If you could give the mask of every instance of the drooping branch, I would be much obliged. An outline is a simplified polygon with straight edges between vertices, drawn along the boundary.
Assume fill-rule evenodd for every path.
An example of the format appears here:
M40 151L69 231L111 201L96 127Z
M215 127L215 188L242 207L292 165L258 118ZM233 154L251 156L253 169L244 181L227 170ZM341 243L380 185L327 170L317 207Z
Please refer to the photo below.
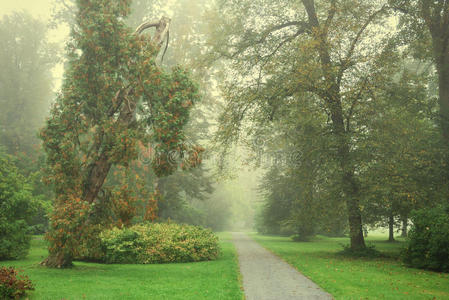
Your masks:
M136 35L140 34L147 29L151 28L156 27L158 26L159 22L152 22L148 21L141 24L136 28L135 33Z

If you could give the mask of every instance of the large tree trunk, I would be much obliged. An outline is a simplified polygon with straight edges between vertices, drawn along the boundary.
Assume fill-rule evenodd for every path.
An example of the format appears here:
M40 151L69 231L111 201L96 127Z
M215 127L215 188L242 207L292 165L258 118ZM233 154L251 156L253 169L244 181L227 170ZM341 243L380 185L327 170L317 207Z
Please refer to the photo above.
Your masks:
M103 144L103 132L99 132L99 137L95 139L96 143L92 148L96 150L103 149L100 153L92 153L96 159L88 166L87 173L87 177L84 184L83 199L89 203L93 203L97 197L113 164L108 156ZM127 127L133 124L137 105L134 98L129 99L128 96L131 91L129 88L124 88L117 92L116 96L122 99L117 99L121 105L116 122ZM141 34L144 30L152 27L156 27L156 31L151 41L160 49L164 38L168 32L170 22L169 18L164 17L158 22L146 22L142 24L136 29L135 34ZM64 249L60 249L50 254L41 264L48 267L59 268L72 267L73 256L70 249ZM113 113L109 116L112 117Z
M393 242L395 241L394 236L394 218L393 214L390 214L388 222L389 228L389 235L388 242Z
M365 249L366 247L363 234L361 212L359 204L359 186L356 180L354 172L354 167L350 155L350 138L344 124L344 115L341 100L340 85L340 81L334 71L334 66L331 59L327 34L327 30L323 30L319 22L318 16L315 9L315 0L302 0L308 16L309 25L312 31L318 44L317 48L324 77L328 86L327 90L319 95L327 104L331 114L333 133L337 141L337 157L340 166L342 186L346 202L350 232L350 243L351 249L356 250Z
M347 209L350 234L350 246L352 250L366 249L363 233L362 220L359 200L360 198L360 188L354 173L354 166L351 158L350 147L350 138L344 124L343 113L339 89L336 85L330 92L328 101L330 104L331 117L333 125L333 134L337 137L338 143L337 158L340 165L342 177L342 185Z
M359 204L359 193L358 186L354 182L354 175L355 174L351 173L346 176L345 180L350 181L343 184L349 184L350 186L345 193L346 195L346 202L348 214L349 227L350 231L350 243L351 249L356 250L365 249L366 247L363 234L362 221L361 212Z
M341 170L341 182L346 203L350 233L350 245L351 249L356 250L365 249L366 247L363 234L362 221L359 199L360 199L360 187L355 177L353 164L350 151L349 137L344 125L342 107L341 102L339 97L334 97L334 99L330 100L331 115L333 126L333 132L338 140L337 158L339 162ZM340 95L337 87L332 95Z
M61 251L62 252L58 252L50 254L45 260L41 262L41 265L52 268L68 268L73 267L73 257L70 255Z

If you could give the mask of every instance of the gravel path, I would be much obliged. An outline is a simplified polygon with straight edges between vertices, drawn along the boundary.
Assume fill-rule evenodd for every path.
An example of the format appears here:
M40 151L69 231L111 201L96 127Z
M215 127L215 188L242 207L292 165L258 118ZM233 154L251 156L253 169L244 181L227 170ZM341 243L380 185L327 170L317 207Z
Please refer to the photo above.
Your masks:
M247 300L266 300L315 299L333 299L331 295L325 292L313 282L304 276L291 266L258 244L244 233L233 233L233 239L239 258L240 270L243 277L243 286Z

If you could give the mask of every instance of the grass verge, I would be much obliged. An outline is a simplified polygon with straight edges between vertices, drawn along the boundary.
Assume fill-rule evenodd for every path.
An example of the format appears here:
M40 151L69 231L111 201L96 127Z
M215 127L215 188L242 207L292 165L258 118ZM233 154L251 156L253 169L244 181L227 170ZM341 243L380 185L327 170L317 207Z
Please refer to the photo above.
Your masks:
M342 250L342 244L349 244L349 238L336 238L318 237L309 242L292 242L290 238L284 237L266 236L250 234L256 241L282 258L331 294L337 299L449 299L449 274L432 272L404 267L398 258L404 242L389 243L385 242L385 237L381 236L371 237L367 239L368 244L372 243L385 257L366 259L355 259L346 257L337 253Z
M228 233L219 233L222 252L218 260L205 262L150 265L110 265L91 263L75 262L75 268L61 270L42 267L38 264L48 255L43 237L34 237L29 255L26 259L15 261L1 261L0 266L13 266L27 274L35 285L36 290L28 294L30 299L176 299L233 299L240 300L244 297L240 289L239 276L239 270L235 250Z

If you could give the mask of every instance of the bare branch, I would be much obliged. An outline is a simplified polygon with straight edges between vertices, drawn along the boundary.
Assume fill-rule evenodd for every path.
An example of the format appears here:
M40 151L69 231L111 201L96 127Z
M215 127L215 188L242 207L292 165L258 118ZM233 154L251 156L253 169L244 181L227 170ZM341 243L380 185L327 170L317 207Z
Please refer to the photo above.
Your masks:
M302 0L302 2L307 12L309 18L309 22L312 28L313 27L319 27L319 22L315 8L315 4L314 0Z
M145 30L153 27L157 27L158 26L160 22L159 21L155 22L154 21L150 22L145 22L141 24L136 28L135 33L136 35L140 34Z
M257 42L257 43L261 43L265 42L267 37L272 33L279 30L292 26L299 26L306 27L308 24L304 22L294 21L290 21L292 22L288 22L274 26L266 30L262 33L261 37Z
M357 94L354 98L351 104L351 106L348 113L346 117L346 131L348 131L349 133L350 127L350 121L354 113L354 110L356 106L359 102L361 96L363 92L367 87L368 81L368 76L363 79L362 87L361 85L360 89Z
M262 32L260 38L255 41L248 40L248 39L243 42L239 45L237 45L237 50L229 56L223 54L224 58L225 57L235 58L236 57L249 47L260 44L264 43L271 34L282 29L290 27L295 26L299 27L298 31L301 31L301 33L306 33L309 29L308 23L299 21L290 21L285 23L273 26L269 28Z
M386 10L387 6L383 6L383 7L369 16L369 17L359 30L356 35L356 36L352 42L350 47L346 55L341 64L339 72L337 78L338 83L340 83L344 72L345 72L350 65L350 63L352 56L359 41L366 29L377 16L378 15Z
M306 32L306 30L304 29L300 29L293 35L289 36L278 44L276 48L269 54L263 57L263 59L269 58L276 54L278 50L282 47L287 43L290 42L300 35Z
M325 22L325 27L326 33L329 27L332 22L337 10L336 7L336 0L332 0L330 4L331 4L331 6L328 13L328 16Z

